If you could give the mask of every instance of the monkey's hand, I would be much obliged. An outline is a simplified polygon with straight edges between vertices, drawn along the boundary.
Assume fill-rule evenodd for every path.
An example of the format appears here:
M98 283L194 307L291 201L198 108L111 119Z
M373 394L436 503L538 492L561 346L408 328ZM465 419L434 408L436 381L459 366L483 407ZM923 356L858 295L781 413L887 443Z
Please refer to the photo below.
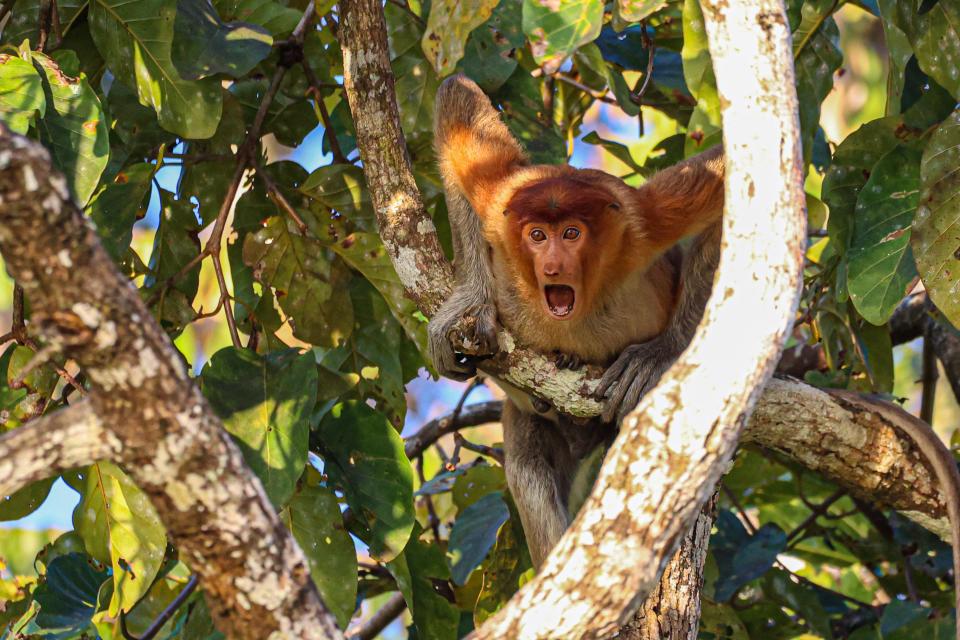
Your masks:
M679 356L683 349L671 336L662 335L649 341L627 347L604 373L596 390L596 398L605 402L601 418L606 422L620 423L637 405L642 397L655 386L663 374Z
M458 288L454 292L430 321L428 328L429 345L431 358L438 373L453 380L466 380L476 374L476 361L494 355L499 350L496 308L492 302L477 301L476 291ZM469 346L469 353L463 353L463 347L454 345Z

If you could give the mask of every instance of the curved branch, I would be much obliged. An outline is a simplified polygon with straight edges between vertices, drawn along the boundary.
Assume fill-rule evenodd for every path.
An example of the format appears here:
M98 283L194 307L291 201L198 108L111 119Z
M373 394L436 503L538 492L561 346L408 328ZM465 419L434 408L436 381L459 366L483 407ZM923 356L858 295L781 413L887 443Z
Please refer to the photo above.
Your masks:
M50 156L40 144L0 127L0 250L11 274L24 290L31 304L32 320L47 343L80 364L91 383L90 406L122 446L122 465L150 498L182 557L198 574L217 626L232 638L262 639L277 633L300 638L340 637L334 619L326 610L310 577L305 559L231 439L185 369L181 358L127 279L119 273L68 192L63 176L52 170Z
M0 436L0 501L28 484L80 467L87 466L98 460L116 460L121 452L121 444L114 434L105 429L89 401L84 400L70 406L33 420L20 427Z
M474 427L492 422L499 422L502 408L502 403L498 401L489 401L463 407L459 414L454 412L431 421L422 426L417 432L405 440L405 451L408 458L412 460L417 457L426 449L445 435L456 432L464 428Z

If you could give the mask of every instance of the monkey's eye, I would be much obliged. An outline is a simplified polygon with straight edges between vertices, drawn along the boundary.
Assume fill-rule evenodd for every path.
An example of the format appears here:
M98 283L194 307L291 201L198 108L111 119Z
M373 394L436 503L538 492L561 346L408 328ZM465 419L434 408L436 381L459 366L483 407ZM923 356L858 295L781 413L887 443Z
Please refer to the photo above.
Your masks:
M538 243L546 240L546 234L540 229L533 229L530 233L530 237L533 241Z
M563 234L563 238L567 240L575 240L580 237L581 232L577 228L573 227L569 227L564 230Z

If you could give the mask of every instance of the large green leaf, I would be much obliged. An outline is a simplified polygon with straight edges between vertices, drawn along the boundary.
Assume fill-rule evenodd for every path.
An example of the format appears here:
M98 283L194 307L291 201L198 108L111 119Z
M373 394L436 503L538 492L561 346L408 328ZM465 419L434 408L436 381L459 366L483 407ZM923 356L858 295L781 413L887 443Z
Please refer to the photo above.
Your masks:
M279 508L290 498L307 461L309 424L308 419L316 400L317 380L316 366L311 351L301 355L292 349L261 356L249 350L228 347L217 352L202 371L202 386L204 394L240 446L247 463L260 479L272 503Z
M941 0L930 3L926 0L900 0L897 4L900 28L904 31L911 43L921 69L956 98L960 99L960 27L960 3L949 0Z
M599 47L595 44L590 43L581 47L575 54L575 59L578 68L581 72L581 80L593 87L595 83L591 81L591 75L601 79L602 85L598 88L608 87L613 93L617 100L618 104L627 115L634 116L638 115L641 107L633 101L631 90L619 69L615 69L605 61Z
M224 23L209 0L178 0L171 60L183 79L194 80L221 73L237 78L246 74L270 53L274 41L266 28L241 22Z
M540 164L553 164L565 162L567 158L567 148L563 137L551 118L546 114L540 90L540 84L524 66L518 66L508 81L490 99L501 108L504 120L511 132L524 147L532 162Z
M683 62L683 73L686 85L696 102L696 106L687 125L688 132L685 149L686 156L693 155L720 142L720 101L708 47L703 15L698 0L683 0L683 46L681 54Z
M320 592L324 603L336 617L341 628L346 628L355 609L357 586L357 564L355 547L345 528L337 499L331 489L312 483L299 488L281 513L281 518L293 534L298 544L307 556L311 577Z
M18 520L34 512L44 502L56 477L52 477L47 479L38 481L24 487L9 496L0 496L0 521Z
M93 567L87 557L79 553L72 553L54 559L48 566L46 577L35 593L35 600L41 606L36 622L40 628L55 631L63 638L72 637L88 630L97 605L97 596L101 586L109 577L105 569L99 570Z
M663 7L667 4L667 0L617 0L617 8L620 18L629 22L636 22L643 20Z
M510 514L501 494L493 491L458 513L451 532L447 551L450 564L452 578L457 585L464 585L474 569L481 564L495 544L500 527L509 519Z
M100 461L89 468L81 499L73 514L74 529L81 535L88 553L99 561L112 567L113 579L113 593L109 607L110 616L115 616L121 611L128 611L148 590L163 563L167 540L165 530L148 497L114 464Z
M41 79L31 63L19 57L3 54L0 58L0 120L13 131L20 134L26 134L35 116L44 114L46 103Z
M42 140L51 153L55 166L66 175L68 184L78 203L82 206L89 200L108 162L109 150L109 131L99 99L84 77L70 78L64 75L53 60L39 53L31 53L34 65L41 74L47 110L38 125Z
M464 55L460 63L460 69L488 93L494 92L502 86L516 69L517 63L514 50L523 47L525 38L521 28L522 20L522 0L501 0L486 23L475 29L470 35L466 42Z
M837 3L832 0L814 0L802 3L801 23L793 35L795 63L799 111L804 157L808 160L812 159L813 141L819 125L821 104L833 87L833 75L843 62L843 56L837 47L839 32L836 23L830 15Z
M531 576L533 572L518 513L511 501L508 505L511 516L506 525L500 527L494 552L489 556L482 566L483 580L474 610L474 622L478 626L504 606L517 591L525 578Z
M183 267L200 253L200 244L198 236L200 229L194 211L194 204L187 200L177 200L172 192L160 189L159 193L160 199L160 217L149 261L150 275L144 280L144 287L149 289L179 274ZM199 269L194 269L175 280L171 286L182 291L191 301L196 294L199 286Z
M326 471L334 481L342 486L353 513L368 530L370 550L373 555L384 561L392 560L405 548L414 526L413 491L413 470L404 452L403 441L393 427L383 416L363 403L351 401L337 405L325 416L320 425L320 437L325 455Z
M301 12L280 2L273 0L214 0L214 5L221 17L228 21L241 21L261 26L265 28L276 38L290 33L295 27L302 16Z
M283 215L270 217L261 229L246 236L243 248L243 261L253 268L260 282L275 289L281 308L293 321L294 335L314 345L333 347L347 339L353 330L354 318L348 290L345 285L351 276L340 259L336 257L316 239L301 234L289 216Z
M162 127L185 138L208 138L214 134L221 115L222 101L219 81L213 78L197 81L184 80L177 72L171 58L176 6L176 0L91 0L89 12L90 30L97 47L118 80L137 90L141 104L152 107L157 113Z
M603 24L603 3L592 0L555 0L551 2L543 2L539 0L524 0L522 18L523 31L528 36L535 60L549 73L555 71L580 46L597 38Z
M901 28L897 8L897 0L878 0L879 13L884 33L884 39L888 55L889 70L886 84L887 98L885 114L890 115L899 113L901 106L901 101L905 80L904 75L906 66L913 54L913 50L909 40Z
M871 323L878 325L884 324L912 285L917 274L910 246L910 228L920 197L920 152L900 146L885 155L873 168L867 181L858 195L855 211L853 234L849 251L848 284L851 299L860 314Z
M923 152L920 171L922 193L913 228L912 245L919 271L929 294L938 307L955 326L960 326L960 196L960 173L957 169L960 165L960 110L957 110L936 129Z
M431 5L425 33L422 38L421 46L426 57L440 77L450 75L464 54L465 44L470 33L488 19L497 5L499 0L482 0L466 3L455 0L435 0Z
M448 580L450 576L442 551L439 546L419 541L420 528L418 524L414 530L402 554L386 565L394 577L412 615L418 638L425 640L454 640L458 637L457 633L460 617L458 610L434 589L434 581Z
M113 182L104 187L89 204L87 210L96 226L98 234L104 246L113 259L118 262L122 261L127 255L133 236L132 230L135 222L146 213L152 186L152 182L157 166L150 163L138 163L130 166L118 173Z
M432 68L421 55L408 53L393 61L392 65L396 80L396 91L398 96L402 128L408 136L416 133L432 131L435 94L439 86L439 78Z
M736 517L729 511L721 510L717 519L717 532L711 538L710 545L717 562L720 573L714 587L716 601L726 601L748 582L763 575L770 569L777 557L786 547L786 533L774 524L766 524L753 534L749 534Z

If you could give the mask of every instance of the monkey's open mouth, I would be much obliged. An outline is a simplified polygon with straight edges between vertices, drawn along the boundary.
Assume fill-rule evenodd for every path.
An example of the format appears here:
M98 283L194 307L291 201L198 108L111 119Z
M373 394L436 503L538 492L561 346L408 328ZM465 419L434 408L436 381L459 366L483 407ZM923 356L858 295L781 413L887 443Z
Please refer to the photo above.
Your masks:
M573 312L575 297L575 293L572 287L565 285L546 285L544 290L547 306L551 314L556 318L564 318Z

